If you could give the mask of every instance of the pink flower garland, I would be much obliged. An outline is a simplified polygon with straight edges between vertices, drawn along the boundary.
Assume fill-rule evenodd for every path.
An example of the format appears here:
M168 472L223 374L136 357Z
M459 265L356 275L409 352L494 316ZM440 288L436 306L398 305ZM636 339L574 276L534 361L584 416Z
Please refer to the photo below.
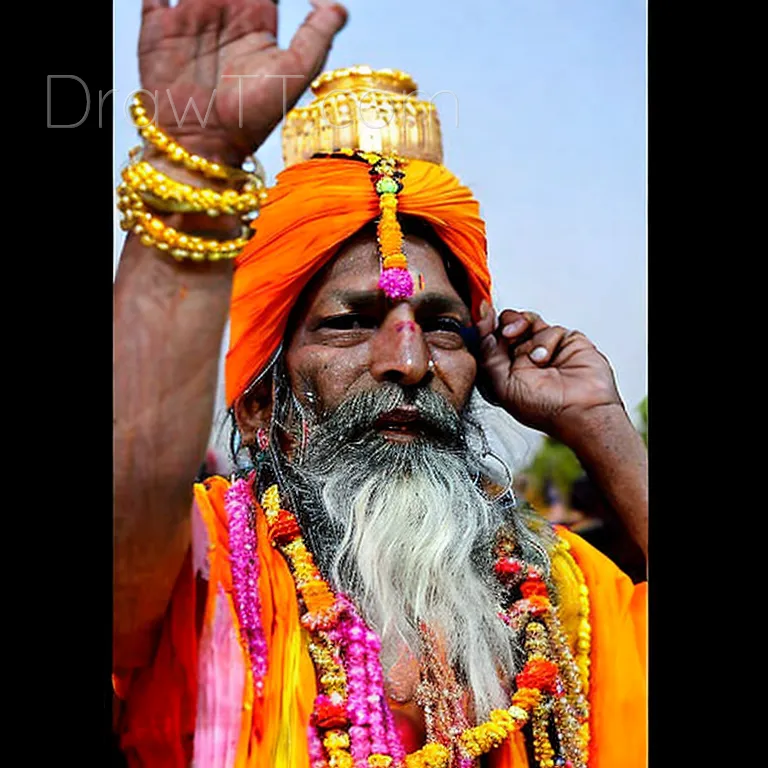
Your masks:
M346 622L339 628L343 636L342 643L346 647L347 693L347 710L351 724L349 731L351 746L351 753L356 765L366 766L371 749L371 742L368 730L370 714L367 698L368 694L365 665L366 655L366 648L364 644L365 630L353 616L348 616Z
M234 482L225 495L225 507L228 516L230 553L234 599L242 636L250 661L256 696L262 697L267 665L267 648L261 618L261 607L258 586L260 571L251 493L248 481L241 479Z
M367 627L356 611L354 606L346 596L338 595L337 599L340 609L336 626L328 632L328 638L338 647L342 658L347 680L347 694L346 709L349 720L350 753L354 761L355 768L368 768L368 756L376 753L392 756L395 765L399 765L406 756L386 700L383 675L379 658L381 645L378 636ZM324 701L323 696L318 696L316 707Z
M307 731L308 741L308 748L311 768L327 768L327 763L322 743L315 727L309 724Z

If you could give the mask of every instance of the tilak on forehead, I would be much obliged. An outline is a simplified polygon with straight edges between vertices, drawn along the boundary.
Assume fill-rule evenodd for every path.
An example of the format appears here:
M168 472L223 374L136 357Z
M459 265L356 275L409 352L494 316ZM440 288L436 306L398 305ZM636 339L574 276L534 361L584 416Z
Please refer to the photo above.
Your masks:
M376 221L381 273L378 286L392 301L407 299L426 287L421 276L409 272L398 214L425 220L465 269L473 322L478 322L482 301L490 299L491 279L488 271L485 226L472 193L442 164L442 145L439 122L434 103L417 99L417 85L403 72L356 67L323 74L312 84L315 100L288 113L283 130L283 152L286 169L279 174L254 225L255 234L237 258L230 309L230 341L225 374L227 404L231 405L267 371L281 349L291 311L310 279L337 254L341 245L369 223Z

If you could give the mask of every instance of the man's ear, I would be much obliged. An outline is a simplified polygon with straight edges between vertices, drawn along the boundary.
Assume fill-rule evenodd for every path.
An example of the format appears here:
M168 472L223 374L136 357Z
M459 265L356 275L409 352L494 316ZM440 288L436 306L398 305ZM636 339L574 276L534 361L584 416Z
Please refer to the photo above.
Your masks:
M272 376L268 375L251 388L235 402L234 407L235 420L242 437L243 446L255 444L257 431L262 428L268 432L272 413L273 404L272 399Z

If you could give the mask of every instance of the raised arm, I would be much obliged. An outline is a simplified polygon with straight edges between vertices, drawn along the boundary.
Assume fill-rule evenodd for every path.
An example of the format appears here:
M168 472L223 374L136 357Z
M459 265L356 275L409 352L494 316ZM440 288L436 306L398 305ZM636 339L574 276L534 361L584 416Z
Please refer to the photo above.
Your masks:
M233 270L231 259L199 262L171 257L130 231L124 246L114 287L114 533L113 664L118 672L144 666L152 657L158 628L189 545L193 478L204 456L211 429L220 348L227 315ZM277 48L277 7L273 0L182 0L172 9L165 0L144 0L139 47L141 88L157 97L141 94L150 120L184 149L210 161L236 167L257 150L322 67L334 36L346 22L346 13L340 5L317 2L285 51ZM204 213L169 213L154 206L144 195L147 212L178 232L218 240L235 239L240 233L240 218L232 215L209 216ZM148 145L143 156L156 170L179 182L220 191L233 185L201 176Z
M482 337L483 370L500 404L523 424L551 435L572 449L614 510L618 513L630 534L647 557L648 496L647 453L642 439L633 426L621 400L609 362L582 333L557 326L550 326L535 313L505 310L498 316L490 307L478 327Z

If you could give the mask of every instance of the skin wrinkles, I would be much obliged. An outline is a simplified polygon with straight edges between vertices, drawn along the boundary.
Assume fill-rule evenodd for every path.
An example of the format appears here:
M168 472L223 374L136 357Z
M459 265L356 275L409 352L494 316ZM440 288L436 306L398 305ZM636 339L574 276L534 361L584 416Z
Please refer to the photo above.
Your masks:
M304 395L309 383L323 410L332 410L350 395L393 381L407 387L428 386L441 395L460 413L467 402L477 373L477 364L457 331L471 323L469 311L448 278L441 256L430 244L418 237L406 236L404 246L411 270L423 273L426 290L394 305L375 287L381 273L375 238L363 234L348 243L298 305L306 308L298 314L286 353L286 364L292 387L303 405L310 406ZM434 359L434 367L430 370L429 360Z

